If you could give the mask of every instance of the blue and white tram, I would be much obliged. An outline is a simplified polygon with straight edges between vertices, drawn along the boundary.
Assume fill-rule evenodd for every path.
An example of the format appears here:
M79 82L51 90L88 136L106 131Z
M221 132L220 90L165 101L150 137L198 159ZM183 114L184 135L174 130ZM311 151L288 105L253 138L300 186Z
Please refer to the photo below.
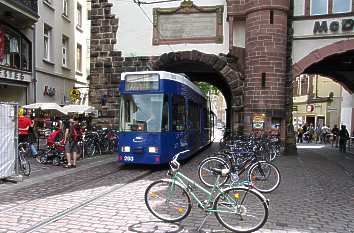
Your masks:
M169 162L174 154L187 149L191 151L182 155L181 159L185 159L197 151L211 143L213 136L213 116L210 111L210 106L206 98L198 87L185 77L181 75L162 71L145 71L143 72L130 72L122 73L120 85L121 101L120 120L119 145L118 162L123 163L154 164L164 164Z

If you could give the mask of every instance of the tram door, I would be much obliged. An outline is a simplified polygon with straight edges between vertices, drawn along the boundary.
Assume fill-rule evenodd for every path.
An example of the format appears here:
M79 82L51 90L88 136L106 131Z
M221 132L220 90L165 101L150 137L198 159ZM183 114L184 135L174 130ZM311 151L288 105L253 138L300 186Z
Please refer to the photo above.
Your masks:
M172 98L172 131L174 134L173 145L174 143L174 153L177 153L184 150L189 149L188 144L188 140L186 130L187 132L187 109L186 102L184 97L179 95L173 95Z
M201 121L200 113L200 109L198 104L191 100L188 100L187 122L187 127L188 127L187 131L188 135L188 140L189 148L193 151L199 149L200 145L201 133L201 128L200 119Z

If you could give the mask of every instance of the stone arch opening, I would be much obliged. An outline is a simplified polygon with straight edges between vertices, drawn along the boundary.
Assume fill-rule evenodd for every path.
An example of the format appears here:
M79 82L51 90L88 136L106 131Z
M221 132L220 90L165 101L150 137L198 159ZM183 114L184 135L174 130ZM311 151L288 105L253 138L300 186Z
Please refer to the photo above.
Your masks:
M354 92L354 39L349 40L340 41L324 47L314 51L293 65L293 78L294 78L304 73L309 74L316 74L328 77L343 85L346 89L352 93Z
M151 67L155 70L163 70L176 73L184 73L190 77L191 81L197 81L210 83L219 89L225 98L227 106L226 113L226 126L234 130L239 130L242 125L243 95L243 76L238 67L236 62L229 62L226 57L223 57L212 54L207 54L197 51L185 51L183 52L172 52L163 54L152 61Z
M353 115L352 112L353 106L352 95L354 91L354 39L337 42L313 51L305 57L293 65L293 69L294 87L294 104L296 107L293 113L294 119L294 124L295 128L301 123L311 123L316 126L325 124L332 127L336 124L345 124L352 133L353 128L352 119ZM305 103L311 111L303 110L305 105L300 101L302 92L297 84L303 81L303 77L307 80L304 86L309 88L308 95ZM323 77L331 79L339 84L338 85L330 81L325 81ZM322 83L330 83L326 85ZM342 87L346 90L345 92Z

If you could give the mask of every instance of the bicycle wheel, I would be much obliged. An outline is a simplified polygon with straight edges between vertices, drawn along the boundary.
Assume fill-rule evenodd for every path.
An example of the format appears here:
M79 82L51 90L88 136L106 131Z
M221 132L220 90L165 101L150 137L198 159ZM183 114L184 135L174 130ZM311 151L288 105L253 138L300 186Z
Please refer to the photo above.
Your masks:
M237 232L252 232L257 230L261 228L266 222L268 218L268 205L266 200L264 196L253 190L248 188L238 187L233 187L225 190L221 193L215 198L214 205L215 215L219 222L226 228L232 231Z
M109 143L108 139L102 139L102 141L100 143L100 147L103 154L106 153L108 153L110 149L110 141Z
M212 188L215 183L218 176L216 172L211 170L212 168L221 169L228 169L230 168L227 162L224 160L218 157L210 157L208 158L203 160L200 164L198 168L198 176L202 183L207 186ZM224 185L227 181L229 177L230 176L219 177L219 184L220 186Z
M31 172L30 164L28 160L24 157L24 154L20 152L19 155L19 167L22 172L25 176L29 176Z
M149 211L156 217L166 222L177 222L182 220L187 217L191 210L191 201L190 197L183 187L176 183L170 180L159 180L154 182L148 186L145 192L145 203Z
M92 140L87 140L89 141L85 142L84 147L85 145L85 156L90 157L91 157L95 154L96 150L96 146L94 141Z
M254 188L263 193L269 193L273 191L279 186L281 178L280 173L277 167L274 165L268 162L264 161L260 161L251 167L248 176L249 181L251 182Z

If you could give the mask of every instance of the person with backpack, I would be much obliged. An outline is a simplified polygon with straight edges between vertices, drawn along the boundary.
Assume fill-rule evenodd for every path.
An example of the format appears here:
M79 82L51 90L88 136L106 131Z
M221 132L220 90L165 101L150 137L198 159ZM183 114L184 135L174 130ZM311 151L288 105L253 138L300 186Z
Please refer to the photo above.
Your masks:
M76 123L73 118L70 118L68 122L66 124L64 130L64 138L65 152L67 159L67 165L64 166L67 168L74 168L76 167L76 163L77 157L79 151L78 140L78 134L75 123Z
M349 139L349 134L347 130L345 125L341 125L341 130L339 132L339 146L340 152L341 152L345 153L346 151L346 144Z

